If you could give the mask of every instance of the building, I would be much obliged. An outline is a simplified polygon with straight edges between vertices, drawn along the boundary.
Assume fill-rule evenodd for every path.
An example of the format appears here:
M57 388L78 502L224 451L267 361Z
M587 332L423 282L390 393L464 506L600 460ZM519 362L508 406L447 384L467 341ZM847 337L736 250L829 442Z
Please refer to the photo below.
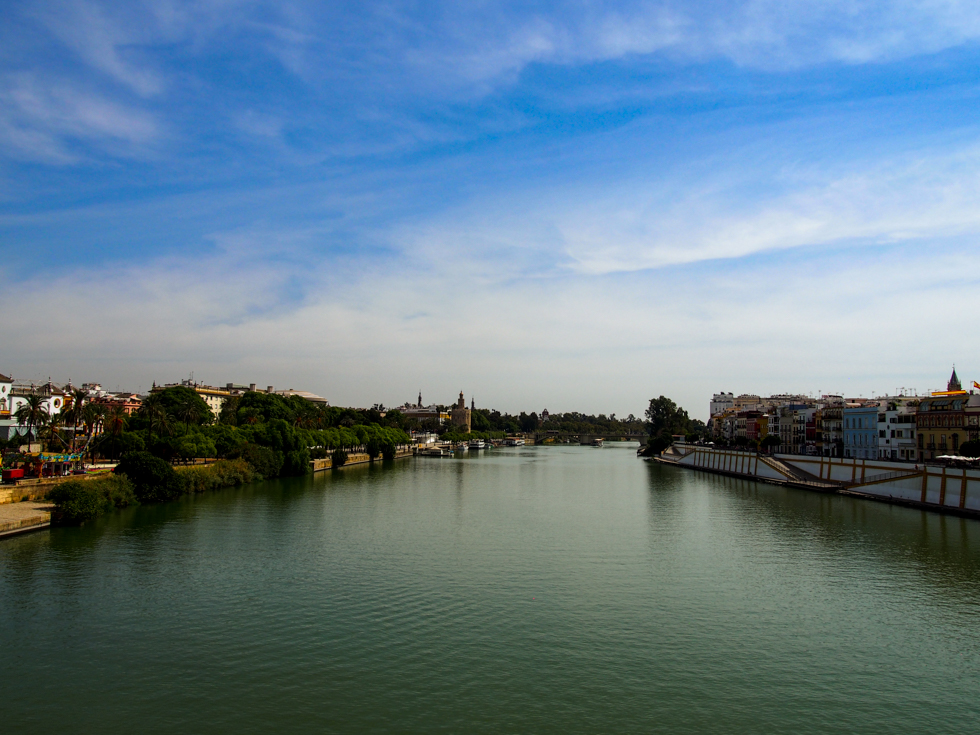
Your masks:
M969 440L971 433L969 421L976 415L972 409L980 403L980 397L963 390L954 366L946 391L935 392L931 396L921 399L916 412L917 444L920 460L933 460L940 456L958 454L962 443Z
M715 393L709 404L709 418L723 413L728 410L734 408L734 393Z
M0 374L0 420L5 419L9 419L11 412L11 397L13 386L13 382L12 378Z
M292 389L287 389L289 390L276 391L276 394L286 397L298 396L312 403L323 406L329 406L327 399L307 391L299 391Z
M752 394L741 394L733 400L735 411L740 411L759 408L763 405L763 400L760 396Z
M117 393L115 394L108 394L92 399L93 403L105 405L111 408L120 407L127 416L138 413L142 405L142 399L138 394L130 393Z
M762 440L768 433L768 415L758 411L748 411L746 414L746 420L745 435L749 442L757 442Z
M917 446L922 460L931 460L943 455L957 454L961 443L967 440L968 434L966 409L970 398L968 394L958 396L939 396L923 398L920 403L915 417L917 432Z
M435 404L427 406L423 406L422 401L422 396L420 391L416 406L408 403L394 409L399 411L409 419L420 421L433 420L440 424L450 419L450 413L443 410Z
M876 459L878 454L878 403L874 402L866 405L847 405L843 410L844 456L849 458Z
M821 399L822 406L820 410L820 434L818 442L822 456L837 457L843 457L843 415L844 401L842 396L824 395Z
M190 388L196 392L208 406L214 416L218 417L226 399L232 395L229 390L212 386L201 384L189 379L180 381L180 383L167 384L162 386L158 386L154 383L151 389L151 393L158 393L166 389L180 386ZM272 393L272 386L270 386L268 392Z
M42 406L48 416L52 416L62 411L65 407L66 395L64 391L50 381L39 386L25 383L19 384L4 376L5 380L0 382L0 396L6 396L7 413L0 416L0 438L7 440L16 435L24 435L28 432L26 425L21 425L14 416L20 407L27 404L28 396L39 395L43 397Z
M461 391L457 402L451 412L451 417L452 425L461 433L469 433L471 429L472 413L471 409L466 408L464 395Z
M916 418L919 398L900 396L884 399L880 402L878 428L879 432L878 447L878 459L917 461L918 455L916 433Z

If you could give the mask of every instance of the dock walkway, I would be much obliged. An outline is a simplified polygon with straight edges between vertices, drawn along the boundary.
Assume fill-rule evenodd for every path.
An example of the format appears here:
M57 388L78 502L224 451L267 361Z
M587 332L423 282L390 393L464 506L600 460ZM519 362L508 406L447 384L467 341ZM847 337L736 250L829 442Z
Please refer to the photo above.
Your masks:
M22 502L0 504L0 538L11 535L36 530L50 526L50 512L54 506L46 502L26 501Z

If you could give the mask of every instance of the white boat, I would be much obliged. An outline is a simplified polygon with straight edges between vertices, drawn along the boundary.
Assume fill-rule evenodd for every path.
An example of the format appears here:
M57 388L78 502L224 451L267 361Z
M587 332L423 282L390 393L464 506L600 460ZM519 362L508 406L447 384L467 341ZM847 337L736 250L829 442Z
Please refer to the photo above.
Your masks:
M438 457L447 457L452 455L451 451L446 450L436 447L432 447L430 448L420 449L417 456Z
M505 446L525 446L525 440L521 438L509 437L504 439L503 444Z
M484 440L480 439L473 439L468 442L468 450L481 450L486 448L486 444Z
M596 438L591 441L591 446L596 447L603 447L603 438Z

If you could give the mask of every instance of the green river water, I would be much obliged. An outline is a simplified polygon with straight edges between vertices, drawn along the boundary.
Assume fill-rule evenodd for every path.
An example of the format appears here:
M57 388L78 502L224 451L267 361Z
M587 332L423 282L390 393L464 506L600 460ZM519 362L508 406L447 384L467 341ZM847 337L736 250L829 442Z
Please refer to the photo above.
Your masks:
M7 733L322 733L980 733L980 523L865 501L828 496L664 467L635 459L635 444L603 447L533 447L499 450L452 460L421 458L233 489L169 504L131 509L81 529L56 529L0 541L0 731Z

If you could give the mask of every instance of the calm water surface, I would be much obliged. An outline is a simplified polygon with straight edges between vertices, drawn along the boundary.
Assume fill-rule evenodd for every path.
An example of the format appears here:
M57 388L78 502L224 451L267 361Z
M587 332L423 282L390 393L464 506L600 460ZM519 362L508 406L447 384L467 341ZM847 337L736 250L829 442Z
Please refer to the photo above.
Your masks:
M262 483L166 505L133 509L83 529L58 529L0 542L0 722L3 732L154 732L763 733L977 733L980 726L980 523L656 466L634 458L635 445L506 449L457 460L418 459L300 479Z

